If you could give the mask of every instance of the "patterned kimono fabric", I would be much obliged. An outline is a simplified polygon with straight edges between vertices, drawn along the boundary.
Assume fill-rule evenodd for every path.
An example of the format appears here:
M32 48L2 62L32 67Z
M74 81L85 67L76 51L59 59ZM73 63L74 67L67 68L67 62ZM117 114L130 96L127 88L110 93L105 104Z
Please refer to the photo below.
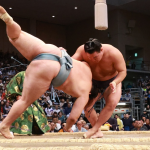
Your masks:
M30 105L22 115L21 113L21 116L13 122L11 127L10 130L11 131L14 133L23 134L43 134L49 130L48 122L44 112L42 108L36 100L31 106ZM23 72L20 72L12 78L10 82L8 83L7 88L6 94L8 99L11 101L16 101L16 97L19 95L22 95L23 85L24 80L25 76L25 71L21 71Z

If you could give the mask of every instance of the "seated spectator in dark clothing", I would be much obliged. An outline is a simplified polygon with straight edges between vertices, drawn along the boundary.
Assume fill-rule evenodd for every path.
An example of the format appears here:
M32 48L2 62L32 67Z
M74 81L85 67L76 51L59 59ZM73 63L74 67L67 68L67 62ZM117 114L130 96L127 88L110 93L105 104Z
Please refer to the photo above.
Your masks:
M127 114L123 114L123 118L121 120L123 121L125 119L126 115Z
M9 104L9 102L6 102L5 106L4 107L6 115L7 114L8 114L11 108Z
M129 82L126 87L127 88L133 88L131 84Z
M67 98L66 103L63 104L65 105L61 106L65 109L67 106L68 108L69 98L68 100Z
M148 118L147 117L146 122L145 126L146 126L149 131L150 129L150 119Z
M147 114L146 110L144 110L142 116L141 114L141 119L143 117L148 118L148 114Z
M124 129L124 131L130 131L132 127L132 118L128 116L130 115L127 113L126 112L125 119L121 120L123 121Z
M137 121L138 120L134 120L132 123L131 131L136 127Z
M0 105L0 111L3 117L4 113L5 115L6 113L5 107L4 109L5 104L3 100L1 100Z
M58 116L57 112L54 112L52 117L58 117Z
M148 90L147 100L147 104L150 105L150 90Z
M64 111L65 115L68 115L71 111L72 108L70 103L68 103L68 105L65 109Z
M60 122L64 122L65 120L64 114L63 116L61 110L58 114L58 119L62 121Z
M135 69L136 67L135 62L133 62L131 66L131 69Z
M56 129L56 124L53 122L51 122L51 128L50 132L57 132L60 131Z
M141 126L143 126L141 121L137 121L134 129L131 130L134 131L147 131Z
M144 120L143 119L139 120L141 121L142 127L143 128L147 131L148 129L145 125L147 124L145 123L144 125Z
M109 123L110 125L110 130L117 131L119 130L117 124L117 120L114 118L109 118L109 120L105 123Z
M144 116L140 119L143 121L143 124L146 124L146 116Z

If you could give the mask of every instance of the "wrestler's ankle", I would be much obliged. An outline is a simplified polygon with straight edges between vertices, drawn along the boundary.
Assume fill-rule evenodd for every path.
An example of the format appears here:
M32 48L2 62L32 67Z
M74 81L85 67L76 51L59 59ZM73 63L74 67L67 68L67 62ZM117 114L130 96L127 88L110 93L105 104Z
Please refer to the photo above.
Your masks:
M7 13L5 13L2 15L0 17L7 25L12 25L14 22L12 17L6 12Z
M9 125L2 122L0 125L0 129L4 129L9 128L11 127Z

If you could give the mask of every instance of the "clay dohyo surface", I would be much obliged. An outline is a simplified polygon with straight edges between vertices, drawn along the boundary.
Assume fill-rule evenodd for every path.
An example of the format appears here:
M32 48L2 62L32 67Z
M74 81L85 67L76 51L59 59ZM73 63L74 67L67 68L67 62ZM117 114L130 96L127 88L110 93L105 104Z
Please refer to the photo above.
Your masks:
M144 149L142 150L148 149L150 150L150 131L145 132L143 131L137 131L131 132L133 131L127 132L121 131L117 132L105 131L107 132L102 132L104 133L104 137L103 138L91 139L84 139L82 138L84 133L47 133L44 135L38 136L34 135L30 136L26 135L16 135L15 133L15 138L13 139L5 139L1 134L0 137L0 150L2 149L5 150L10 149L25 150L34 149L38 150L43 149L47 149L52 150L50 149L56 150L54 149L61 150L66 149L66 150L70 149L71 150L75 149L81 150L79 149L85 150L89 149L90 150L94 150L111 149L109 150L118 149Z

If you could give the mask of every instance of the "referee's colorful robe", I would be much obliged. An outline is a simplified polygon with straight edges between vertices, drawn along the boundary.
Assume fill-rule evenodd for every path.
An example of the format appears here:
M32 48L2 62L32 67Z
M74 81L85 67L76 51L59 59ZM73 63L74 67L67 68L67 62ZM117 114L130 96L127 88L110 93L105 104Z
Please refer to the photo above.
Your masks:
M36 100L35 102L28 107L24 113L20 115L20 117L13 122L11 127L10 130L11 131L14 133L23 134L42 134L46 132L50 129L48 125L48 122L44 112L42 108ZM7 98L11 101L16 101L16 96L21 95L22 95L23 85L24 80L25 76L25 71L21 71L23 72L20 72L12 78L10 82L8 83L6 92Z

